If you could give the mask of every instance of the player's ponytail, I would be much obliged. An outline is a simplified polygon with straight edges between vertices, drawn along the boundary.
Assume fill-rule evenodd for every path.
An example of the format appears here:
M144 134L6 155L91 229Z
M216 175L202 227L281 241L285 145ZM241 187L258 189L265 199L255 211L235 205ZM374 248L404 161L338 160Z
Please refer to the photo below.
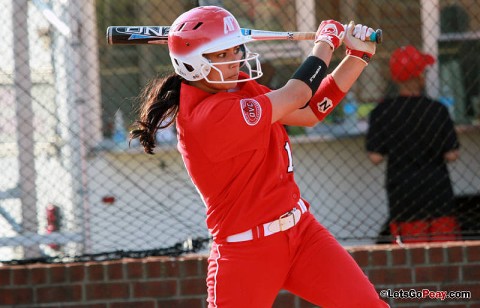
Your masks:
M183 78L176 74L172 74L166 77L158 77L149 82L140 94L139 99L141 103L139 110L139 119L135 121L134 126L130 133L130 141L134 139L139 138L140 143L144 148L145 153L152 154L156 144L156 134L158 130L166 128L174 124L179 108L180 88Z

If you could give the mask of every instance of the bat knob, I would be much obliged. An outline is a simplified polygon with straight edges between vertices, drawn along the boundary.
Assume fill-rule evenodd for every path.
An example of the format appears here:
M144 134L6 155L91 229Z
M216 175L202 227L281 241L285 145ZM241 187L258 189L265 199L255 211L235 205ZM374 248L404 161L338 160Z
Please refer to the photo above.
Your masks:
M378 43L376 44L381 44L383 41L383 33L381 29L377 29L374 33L371 34L370 39L372 41Z

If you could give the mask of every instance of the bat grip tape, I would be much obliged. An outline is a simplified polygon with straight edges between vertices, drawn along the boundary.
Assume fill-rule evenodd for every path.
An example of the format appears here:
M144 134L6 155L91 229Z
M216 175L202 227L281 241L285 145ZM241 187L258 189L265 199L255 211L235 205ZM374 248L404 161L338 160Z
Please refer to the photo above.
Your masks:
M316 92L319 87L322 80L325 76L327 72L328 67L324 61L319 58L315 56L308 56L305 60L297 69L293 75L292 75L291 79L296 79L302 81L310 87L312 91L312 96Z

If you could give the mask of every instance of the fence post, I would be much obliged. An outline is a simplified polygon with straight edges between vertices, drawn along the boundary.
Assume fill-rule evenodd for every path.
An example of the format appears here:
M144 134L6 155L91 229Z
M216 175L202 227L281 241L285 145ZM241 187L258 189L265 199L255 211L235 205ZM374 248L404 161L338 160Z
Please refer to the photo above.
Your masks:
M21 233L28 232L38 233L36 181L34 132L33 121L34 116L32 105L31 91L32 85L29 55L28 16L28 0L12 1L13 43L15 70L14 79L17 135L16 137L18 150L19 168L19 181L22 218L22 228ZM33 246L24 246L24 258L40 257L40 250L38 245Z

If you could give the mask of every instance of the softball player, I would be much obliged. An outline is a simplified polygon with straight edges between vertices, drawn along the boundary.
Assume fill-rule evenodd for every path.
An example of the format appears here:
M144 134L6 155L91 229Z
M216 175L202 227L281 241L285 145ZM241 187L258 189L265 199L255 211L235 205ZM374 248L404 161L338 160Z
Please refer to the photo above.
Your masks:
M195 8L179 16L171 26L168 39L169 53L176 73L164 79L155 80L147 86L141 96L143 103L136 129L131 132L131 138L138 138L147 153L153 154L156 131L176 123L178 138L178 148L190 177L200 193L206 207L206 223L214 239L209 259L207 283L209 307L271 307L279 291L285 289L321 307L388 307L379 297L374 287L351 257L322 225L309 212L309 203L303 199L294 178L292 147L284 125L311 126L323 119L340 101L361 73L375 52L375 44L364 41L373 29L360 25L349 25L347 32L343 25L333 20L323 21L318 28L312 52L283 87L273 91L253 80L262 76L259 55L249 51L245 44L250 40L242 34L236 18L223 8L208 6ZM345 41L347 55L331 74L326 73L333 52Z

